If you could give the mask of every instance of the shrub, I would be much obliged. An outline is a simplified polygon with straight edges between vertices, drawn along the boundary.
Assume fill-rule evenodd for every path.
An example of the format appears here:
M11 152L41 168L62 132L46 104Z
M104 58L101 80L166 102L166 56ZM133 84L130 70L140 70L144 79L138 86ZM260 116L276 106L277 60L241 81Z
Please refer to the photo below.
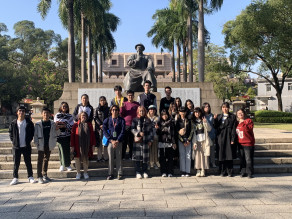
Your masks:
M292 113L276 111L268 110L261 110L255 112L255 120L256 122L265 123L292 123Z

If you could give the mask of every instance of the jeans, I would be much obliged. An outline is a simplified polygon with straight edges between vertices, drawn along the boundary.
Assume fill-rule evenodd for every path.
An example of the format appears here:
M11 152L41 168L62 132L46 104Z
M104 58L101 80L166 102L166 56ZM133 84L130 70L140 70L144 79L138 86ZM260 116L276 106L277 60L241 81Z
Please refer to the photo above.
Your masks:
M23 147L15 149L13 149L14 168L13 172L13 176L14 178L18 178L18 172L21 159L21 154L23 154L24 160L27 170L28 177L33 177L33 174L31 160L31 146L27 146L29 147Z
M110 142L109 144L107 150L108 148L109 161L108 165L109 165L108 175L113 175L114 171L114 158L116 158L116 168L119 176L123 174L122 169L122 143L120 142L116 148L113 148L113 146Z
M37 168L37 172L38 178L40 178L44 176L47 176L48 164L51 152L49 149L49 148L48 144L47 146L44 146L44 151L38 151L38 157Z
M252 175L254 172L254 147L252 146L241 146L240 144L239 148L240 154L240 170L241 174L243 174L247 173L248 175Z
M184 145L180 140L179 142L179 146L180 162L180 171L188 174L190 173L191 165L191 142L188 146L184 146Z
M134 136L132 132L131 131L131 126L126 126L125 131L124 140L123 138L122 153L122 158L124 159L126 158L126 154L127 144L129 147L129 158L132 158L133 144L134 140Z

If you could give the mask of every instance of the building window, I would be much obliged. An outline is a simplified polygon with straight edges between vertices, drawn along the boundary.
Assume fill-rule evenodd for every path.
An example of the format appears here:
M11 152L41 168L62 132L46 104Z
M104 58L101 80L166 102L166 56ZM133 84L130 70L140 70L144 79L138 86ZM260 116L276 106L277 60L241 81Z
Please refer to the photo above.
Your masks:
M160 59L157 60L157 65L162 65L162 60Z
M266 91L271 91L271 85L270 84L266 84Z
M117 60L113 59L112 60L111 66L112 65L117 65Z
M292 90L292 83L288 83L288 90Z

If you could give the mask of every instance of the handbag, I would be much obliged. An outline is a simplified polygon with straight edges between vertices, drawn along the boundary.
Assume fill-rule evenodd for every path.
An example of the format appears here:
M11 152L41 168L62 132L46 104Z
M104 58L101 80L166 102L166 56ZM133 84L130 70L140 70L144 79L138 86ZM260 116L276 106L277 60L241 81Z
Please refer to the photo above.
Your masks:
M139 137L135 136L134 138L134 142L137 143L141 143L143 139L143 137Z

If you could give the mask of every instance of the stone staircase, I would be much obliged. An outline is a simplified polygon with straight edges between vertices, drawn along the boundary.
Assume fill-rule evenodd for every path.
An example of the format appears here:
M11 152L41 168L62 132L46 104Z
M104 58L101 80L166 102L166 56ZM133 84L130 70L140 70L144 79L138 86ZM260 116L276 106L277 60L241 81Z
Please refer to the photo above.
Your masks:
M254 161L255 165L255 173L292 173L292 138L284 138L282 139L257 139L255 149L255 157ZM0 179L11 179L12 177L13 164L12 147L11 143L0 143ZM66 172L68 171L59 172L59 166L60 166L57 146L51 154L49 165L48 176L54 178L72 178L76 176L76 171ZM108 166L107 162L96 162L96 153L94 153L94 160L90 161L89 168L89 175L92 177L107 177ZM132 160L124 160L123 162L124 176L134 176L135 172ZM32 147L32 164L35 178L36 177L37 155L37 151L33 144ZM19 172L19 178L27 178L26 168L22 157ZM150 169L150 176L160 176L160 170ZM234 170L235 174L239 172L239 161L237 158L234 162L235 165ZM217 168L211 168L207 173L211 175L219 173ZM179 175L179 169L175 169L175 175ZM194 168L190 174L195 174ZM74 159L72 162L72 166L74 166Z

